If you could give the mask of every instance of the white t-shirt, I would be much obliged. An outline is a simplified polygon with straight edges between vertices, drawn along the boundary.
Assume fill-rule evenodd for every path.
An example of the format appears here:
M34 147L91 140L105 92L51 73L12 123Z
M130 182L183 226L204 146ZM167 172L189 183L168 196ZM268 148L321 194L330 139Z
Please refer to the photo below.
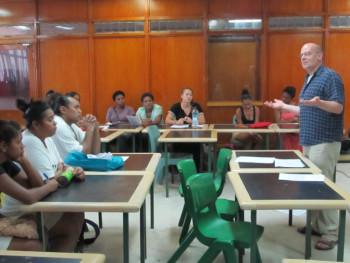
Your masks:
M32 165L40 174L44 180L49 178L54 177L56 169L58 164L62 162L62 158L61 158L57 149L54 143L51 138L45 138L45 144L36 136L32 134L28 129L23 132L23 137L22 141L25 147L24 148L25 155Z
M83 151L83 142L85 137L85 133L76 124L68 125L62 117L55 115L54 119L57 125L57 129L55 134L52 138L53 142L54 142L59 153L61 158L64 159L68 153L74 150L77 151Z

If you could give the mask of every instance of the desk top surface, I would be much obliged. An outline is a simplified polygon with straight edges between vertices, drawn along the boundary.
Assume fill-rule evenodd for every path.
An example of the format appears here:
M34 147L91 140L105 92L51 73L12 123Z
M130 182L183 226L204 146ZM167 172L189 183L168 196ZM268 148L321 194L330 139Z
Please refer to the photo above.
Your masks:
M163 133L159 138L158 141L161 142L190 142L188 143L195 142L204 142L202 143L211 142L217 142L217 135L216 131L210 130L202 130L198 129L200 130L168 130Z
M125 131L129 133L138 133L144 128L141 126L135 126L128 123L119 123L115 124L109 125L107 130L112 131L120 130L121 131Z
M156 170L158 163L160 159L161 155L160 153L113 153L113 155L120 156L126 156L129 158L124 162L124 166L120 169L111 171L103 171L105 172L97 171L85 171L86 176L87 175L113 175L111 174L119 175L128 174L129 172L133 173L134 172L142 172L144 171L154 173Z
M116 130L117 131L109 130L100 130L100 139L102 143L108 143L113 140L117 138L123 134L125 132Z
M233 151L232 157L230 163L230 169L233 171L243 171L262 172L285 171L283 172L290 171L288 172L294 171L299 172L302 170L308 172L321 173L321 170L315 165L298 150L240 150L236 151ZM298 159L306 166L301 168L285 167L275 167L274 163L241 163L235 162L235 159L240 156L261 157L272 157L282 159Z
M45 252L18 251L0 250L0 263L38 263L36 262L44 263L101 263L105 262L105 256L102 254L78 253L67 253Z
M254 128L242 127L235 124L211 124L209 127L210 129L215 130L219 133L225 133L242 132L246 132L265 133L274 133L275 131L272 127L272 125L268 126L270 127L262 128Z
M233 186L239 202L243 209L329 209L347 209L350 204L350 195L337 186L326 178L324 182L302 182L279 180L279 173L244 173L232 172L228 175Z
M22 205L21 208L23 211L38 212L89 212L138 212L152 183L154 178L154 173L144 172L135 172L134 174L118 175L119 176L107 175L88 175L84 182L77 183L73 182L66 188L62 188L48 196L42 200L31 205Z

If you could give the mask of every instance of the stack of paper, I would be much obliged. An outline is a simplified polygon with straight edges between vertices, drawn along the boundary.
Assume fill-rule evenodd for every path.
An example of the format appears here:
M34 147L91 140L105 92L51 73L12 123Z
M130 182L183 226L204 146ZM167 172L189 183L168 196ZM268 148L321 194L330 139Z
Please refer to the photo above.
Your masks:
M275 162L275 167L279 167L294 168L301 168L306 167L300 159L277 159L276 157Z
M279 180L296 181L302 181L319 182L324 182L324 175L320 174L298 174L284 173L280 173L279 176Z
M173 124L175 125L171 125L171 128L177 129L175 128L179 129L183 128L187 128L190 126L187 124L179 125Z

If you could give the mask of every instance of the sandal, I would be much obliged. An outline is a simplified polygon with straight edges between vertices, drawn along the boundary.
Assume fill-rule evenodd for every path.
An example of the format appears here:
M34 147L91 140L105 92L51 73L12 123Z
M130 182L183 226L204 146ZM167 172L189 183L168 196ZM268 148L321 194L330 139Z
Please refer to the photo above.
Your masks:
M297 231L302 234L306 234L306 228L305 226L303 227L299 227L298 226ZM323 235L317 231L313 229L311 231L311 235L317 236L320 237Z
M315 245L315 248L319 250L330 250L334 248L337 243L337 241L324 239L322 239L322 238L318 240Z

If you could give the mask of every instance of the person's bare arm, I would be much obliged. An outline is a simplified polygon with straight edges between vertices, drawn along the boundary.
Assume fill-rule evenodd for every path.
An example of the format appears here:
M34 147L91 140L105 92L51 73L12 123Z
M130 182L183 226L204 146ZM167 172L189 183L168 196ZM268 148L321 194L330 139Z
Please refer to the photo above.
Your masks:
M320 97L317 96L309 100L300 100L300 103L306 106L310 106L317 107L323 110L331 113L338 114L342 113L343 109L343 105L335 101L331 101L321 100Z
M265 100L264 105L274 109L284 110L294 112L298 114L299 116L300 111L300 107L295 105L287 104L283 103L283 101L276 99L273 100L275 101L266 101Z
M31 164L28 159L23 156L16 161L21 165L22 169L18 175L16 175L16 181L17 181L22 185L28 185L30 188L37 187L44 185L44 183L41 176L40 175L37 170L35 170Z
M50 180L45 184L39 187L31 188L32 189L27 189L8 176L7 174L0 174L0 191L25 204L31 204L40 200L50 193L55 191L59 185L55 179Z
M255 122L259 122L260 120L260 109L259 108L254 106L256 111Z

